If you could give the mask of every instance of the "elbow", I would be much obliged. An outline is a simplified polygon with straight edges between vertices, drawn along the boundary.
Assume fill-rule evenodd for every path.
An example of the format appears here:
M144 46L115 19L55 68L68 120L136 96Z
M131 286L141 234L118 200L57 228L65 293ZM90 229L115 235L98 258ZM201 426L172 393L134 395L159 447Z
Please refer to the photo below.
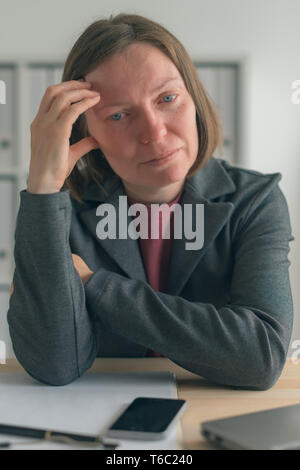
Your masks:
M49 347L42 350L25 349L23 344L18 344L18 341L13 341L13 346L15 355L20 364L29 375L37 381L47 385L56 386L62 386L67 385L73 382L83 375L86 370L90 368L95 358L96 353L95 346L90 348L89 352L82 357L80 362L78 362L77 354L72 354L68 353L68 347L61 351L61 348L54 349Z
M286 361L286 351L282 344L280 343L265 351L254 355L247 361L246 359L244 366L243 380L240 388L249 389L247 390L265 391L270 389L275 385L281 374Z
M14 329L10 329L11 337L14 353L19 363L28 374L38 382L48 385L59 386L66 385L76 380L81 374L79 373L77 361L75 361L74 356L67 353L67 351L61 351L60 349L52 347L48 344L46 344L44 349L40 347L42 345L38 342L33 342L31 339L30 348L28 345L28 341L24 341L21 335L16 335Z
M222 359L220 363L215 363L213 367L202 364L188 370L211 381L234 389L238 389L258 391L265 391L271 389L275 384L280 376L286 360L286 349L280 341L276 344L262 350L258 348L254 349L251 347L238 356L232 355L225 361Z
M275 385L279 378L286 362L289 343L291 335L291 327L284 327L277 322L276 328L264 323L264 328L257 332L255 339L256 341L250 338L248 344L245 344L243 354L240 354L239 359L236 361L235 368L240 373L236 377L240 384L235 384L240 388L259 391L265 391L270 389Z
M250 360L246 360L243 367L240 368L237 366L234 371L229 367L226 374L226 368L223 368L222 376L215 377L217 383L227 386L233 389L260 391L265 391L271 389L277 381L281 373L284 363L282 366L277 364L272 366L265 367L265 363L260 365L256 362L254 363Z
M281 374L285 361L279 365L276 361L276 364L267 368L262 367L258 370L256 370L256 375L250 380L248 382L250 385L246 388L259 391L265 391L271 389L275 385Z
M14 353L18 361L23 368L32 378L41 383L53 386L61 386L70 384L80 377L92 364L97 354L97 341L95 336L85 335L85 341L77 341L77 337L72 335L72 330L68 335L64 333L68 328L56 328L53 333L45 325L41 325L35 330L22 323L14 313L14 311L10 308L8 315L9 330Z
M266 341L252 361L254 371L256 371L256 380L254 383L255 390L260 390L262 391L271 389L277 382L281 374L286 362L289 343L291 335L291 331L289 329L285 330L268 332L269 334Z
M50 373L49 370L46 374L40 373L36 374L36 372L32 373L31 371L27 369L27 373L33 377L37 381L46 385L55 386L62 386L67 385L75 381L79 376L78 374L74 374L70 375L67 371L57 370L52 370Z
M235 388L241 388L249 390L258 391L265 391L270 389L274 386L277 381L279 377L279 374L275 372L269 371L268 372L268 373L261 374L257 374L257 372L255 377L249 377L244 386L238 387Z
M78 376L70 378L65 377L58 374L49 375L49 374L41 376L42 375L36 375L35 371L34 373L33 373L28 370L25 369L28 374L34 379L37 381L46 385L55 386L62 386L67 385L75 381L78 377Z
M29 375L34 379L40 383L47 385L56 386L62 386L67 385L75 381L80 375L77 370L78 369L71 366L54 364L53 362L48 360L35 359L31 360L27 357L25 360L24 356L20 355L15 351L16 358L20 364Z

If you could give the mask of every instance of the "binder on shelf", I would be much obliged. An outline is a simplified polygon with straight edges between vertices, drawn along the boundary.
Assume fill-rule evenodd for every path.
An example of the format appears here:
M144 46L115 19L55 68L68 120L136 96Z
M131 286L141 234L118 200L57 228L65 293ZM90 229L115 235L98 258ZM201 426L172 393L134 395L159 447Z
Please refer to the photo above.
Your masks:
M233 64L224 65L220 64L200 65L197 68L198 75L205 89L215 104L222 123L224 134L224 139L223 154L219 155L216 149L215 155L225 159L231 163L234 163L236 158L237 121L238 97L238 74L237 65Z
M29 89L30 97L30 111L29 109L30 117L30 122L32 122L35 118L39 109L40 104L48 86L49 86L48 81L48 69L45 67L35 67L35 66L30 69L29 77L30 91Z
M197 69L198 74L201 81L206 91L213 100L215 104L218 104L218 82L217 67L213 66L198 66Z
M5 290L0 290L0 366L6 363L7 359L11 358L15 358L15 354L14 354L11 340L9 332L9 328L7 320L7 314L9 306L9 289Z
M0 168L10 168L14 166L15 162L13 146L13 139L16 139L16 131L14 119L14 112L16 104L15 101L16 92L15 87L15 70L13 66L0 66L0 79L5 85L5 104L0 104Z
M42 99L48 87L48 86L57 84L61 82L63 69L62 66L53 66L47 64L38 66L36 65L31 65L29 77L30 87L30 118L32 122L36 116Z
M6 104L6 85L4 81L0 79L0 104Z
M234 163L236 137L236 122L237 118L236 114L237 106L238 77L237 76L238 72L236 66L227 66L225 67L219 67L218 72L218 84L219 92L218 101L220 116L222 121L224 132L224 158L230 162Z
M0 178L0 284L5 285L10 284L13 275L12 268L13 263L14 229L14 184L12 180L8 179Z
M52 73L53 75L53 84L58 84L62 82L63 66L55 66L53 69Z

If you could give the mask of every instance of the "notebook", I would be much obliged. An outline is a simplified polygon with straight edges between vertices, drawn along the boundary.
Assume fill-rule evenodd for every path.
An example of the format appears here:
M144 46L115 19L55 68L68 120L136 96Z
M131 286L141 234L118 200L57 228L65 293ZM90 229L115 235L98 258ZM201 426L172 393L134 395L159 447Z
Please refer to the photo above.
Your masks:
M89 372L70 384L59 387L50 386L38 382L22 371L16 372L0 373L0 423L7 424L32 427L84 434L96 434L103 433L114 418L118 417L134 398L139 396L169 398L177 398L176 380L173 373L165 371L133 372L115 373ZM163 440L155 442L126 440L117 439L120 444L117 450L148 449L180 449L179 442L181 429L179 422ZM13 449L72 449L68 445L42 441L32 445L20 446L14 446ZM23 442L27 440L21 437L8 436L0 434L0 441Z

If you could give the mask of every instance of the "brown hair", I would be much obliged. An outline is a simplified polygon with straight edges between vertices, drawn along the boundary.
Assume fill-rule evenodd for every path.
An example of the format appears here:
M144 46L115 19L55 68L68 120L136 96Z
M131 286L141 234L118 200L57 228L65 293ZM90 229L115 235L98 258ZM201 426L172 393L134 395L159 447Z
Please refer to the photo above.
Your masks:
M194 102L196 109L196 117L199 140L198 155L193 165L188 172L187 177L191 176L208 161L217 147L221 150L223 141L222 127L217 113L211 100L200 81L197 71L188 53L178 39L161 25L140 15L125 14L121 13L116 16L111 15L109 19L101 19L93 23L81 34L68 55L63 72L62 81L77 80L95 69L106 59L117 53L121 53L130 45L137 42L146 42L156 47L166 54L176 66L182 77L186 87ZM79 160L66 180L62 188L70 190L71 196L80 202L83 190L92 178L102 188L101 182L107 176L111 177L116 176L99 148L91 151ZM89 135L84 113L74 123L70 139L70 144L74 144L83 138Z

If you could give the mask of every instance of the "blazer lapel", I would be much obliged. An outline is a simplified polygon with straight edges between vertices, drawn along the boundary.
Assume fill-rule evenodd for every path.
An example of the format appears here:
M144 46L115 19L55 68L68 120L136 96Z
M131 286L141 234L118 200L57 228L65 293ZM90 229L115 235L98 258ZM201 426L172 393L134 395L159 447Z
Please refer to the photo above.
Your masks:
M128 237L125 239L118 239L119 227L119 215L120 211L119 196L126 196L124 187L119 179L114 186L109 188L106 185L104 189L109 190L108 196L106 198L100 188L93 184L83 195L83 200L88 201L95 200L98 204L93 206L93 208L86 211L82 211L79 216L100 245L107 253L130 278L141 280L146 282L147 280L139 245L139 241ZM116 216L116 239L99 239L96 233L96 227L102 217L96 215L96 211L99 204L104 202L114 208ZM128 216L127 221L127 227L132 219ZM128 211L127 202L125 209L127 215Z
M185 245L191 241L184 237L184 230L182 239L173 239L172 254L169 267L168 286L168 293L174 295L179 295L192 273L196 266L204 255L208 248L217 236L228 219L233 209L233 204L228 202L212 203L198 199L192 198L191 195L186 194L181 204L204 204L204 242L201 248L197 250L188 250Z
M204 242L202 247L198 250L187 250L186 245L190 240L186 239L182 229L183 239L174 239L171 259L170 261L168 281L168 293L174 295L179 295L197 265L206 252L209 247L220 232L232 213L234 207L232 203L228 202L213 202L213 199L235 191L236 188L233 182L221 165L218 160L212 157L209 162L187 181L181 202L183 209L185 204L204 204Z

